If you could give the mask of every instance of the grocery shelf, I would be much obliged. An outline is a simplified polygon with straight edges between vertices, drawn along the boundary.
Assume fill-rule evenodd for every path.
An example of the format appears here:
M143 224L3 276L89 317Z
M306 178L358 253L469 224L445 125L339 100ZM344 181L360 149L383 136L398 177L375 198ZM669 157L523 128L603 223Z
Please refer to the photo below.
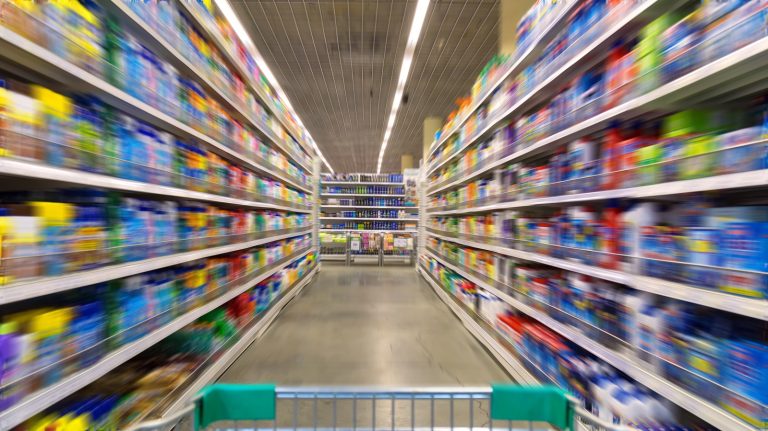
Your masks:
M270 305L269 310L261 316L257 317L258 321L245 331L236 342L219 356L216 361L189 385L185 391L163 412L162 417L170 416L180 411L190 403L193 397L207 385L216 381L240 356L250 345L262 336L285 306L299 294L308 285L319 270L319 266L315 265L301 280L287 291L283 293L280 299Z
M338 196L342 197L349 196L372 197L404 197L405 195L404 193L400 194L382 194L360 193L321 193L319 194L323 197L334 197Z
M207 36L207 40L213 43L226 58L229 63L236 69L238 73L270 110L275 117L280 121L283 126L296 140L305 151L310 155L314 153L310 146L303 142L302 133L294 127L292 123L286 119L281 111L277 107L273 106L273 102L250 73L245 69L236 54L231 52L220 33L217 29L210 28L209 24L199 16L197 11L187 2L182 1L177 3L181 6L180 11L185 12L202 33ZM284 151L290 151L290 149L284 149Z
M307 171L311 171L311 164L294 156L292 152L286 151L277 137L273 136L272 132L254 118L240 102L233 100L220 88L216 85L200 70L184 56L156 30L151 27L129 7L125 0L110 0L104 3L108 10L118 17L122 23L129 25L135 35L139 35L143 43L157 53L161 53L162 57L172 62L175 67L193 76L209 90L213 93L230 108L229 112L233 113L242 121L249 123L271 140L288 156L292 158L296 164L301 166Z
M318 232L327 232L334 233L332 232L341 233L350 233L348 232L357 233L361 232L374 233L404 233L417 234L419 230L389 230L373 229L369 230L361 229L328 229L320 228Z
M477 178L509 163L541 154L554 148L559 145L597 131L614 120L634 118L671 105L687 97L713 89L724 82L740 77L761 67L768 63L768 36L763 38L694 70L672 81L633 99L611 108L588 119L538 141L534 144L519 150L481 169L469 176L463 177L443 186L430 190L427 195L431 195Z
M562 269L625 285L640 291L644 291L661 296L697 304L761 320L768 321L768 300L751 298L706 289L652 277L632 274L616 270L611 270L536 253L518 250L503 246L491 245L491 237L488 242L480 242L441 234L432 229L427 228L425 233L439 239L520 259L543 264Z
M536 58L537 58L546 46L567 24L567 19L579 3L577 0L566 0L563 7L537 38L530 43L528 47L518 56L510 68L501 75L486 91L466 112L460 120L456 121L454 125L449 131L442 133L440 139L434 142L430 147L426 160L453 135L457 132L460 128L472 115L479 107L483 105L494 92L507 78L520 72ZM433 170L430 166L428 173Z
M381 182L371 181L357 182L335 181L329 181L321 180L321 185L383 185L400 186L404 186L404 182Z
M44 410L92 383L170 335L231 300L295 261L312 252L312 247L291 256L284 262L273 266L255 278L229 291L216 299L178 317L169 323L144 336L137 340L127 344L112 352L91 366L62 379L56 383L38 391L22 400L17 404L4 411L0 412L0 429L11 429Z
M200 259L245 249L280 240L305 235L313 233L311 228L299 228L293 232L270 236L246 242L231 244L199 250L181 253L120 264L106 266L91 270L76 272L63 275L24 280L4 286L0 286L0 305L27 300L35 298L121 278Z
M324 220L359 220L382 221L389 221L410 222L418 222L418 218L379 218L357 217L330 217L320 216L319 219Z
M467 330L479 341L483 344L488 351L493 355L516 382L522 384L536 385L541 383L524 367L524 365L516 358L492 335L482 328L483 327L446 292L437 283L428 271L418 264L417 269L433 289L438 296L462 322Z
M243 207L270 209L292 212L305 213L311 213L311 209L240 199L179 188L135 181L105 175L58 167L24 160L0 157L0 175L8 175L34 179L44 181L58 182L93 187L99 187L114 190L140 193L218 203Z
M148 123L182 137L196 140L204 143L219 154L231 160L242 162L245 166L284 182L292 187L311 193L311 187L300 184L283 173L262 165L254 160L244 157L236 151L174 118L110 84L103 79L90 73L48 50L21 36L6 27L0 26L0 57L14 64L18 64L35 71L76 91L84 91L97 96L108 104Z
M669 182L643 186L557 196L510 201L459 209L427 212L428 216L436 216L484 212L517 208L574 203L619 198L634 199L668 196L698 192L728 190L763 186L768 185L768 169L751 171Z
M752 426L726 411L722 408L675 384L647 370L648 365L600 344L581 332L559 322L540 311L521 302L468 272L427 250L426 253L444 265L485 290L492 293L517 310L538 321L607 363L611 365L639 383L719 429L733 431L758 431L758 428Z
M420 207L414 206L367 206L345 205L341 205L321 204L320 207L323 208L339 208L362 209L391 209L410 210L414 210L418 211Z
M597 53L607 53L614 42L624 35L628 28L636 27L638 23L658 16L669 9L674 2L673 0L652 0L635 3L631 11L623 15L619 21L612 25L608 31L601 33L599 37L575 55L555 72L551 74L532 90L528 92L510 107L486 122L486 126L466 140L460 149L444 160L428 169L428 175L455 158L480 139L487 136L498 127L499 123L532 107L559 89L560 84L572 78L593 64L601 58Z

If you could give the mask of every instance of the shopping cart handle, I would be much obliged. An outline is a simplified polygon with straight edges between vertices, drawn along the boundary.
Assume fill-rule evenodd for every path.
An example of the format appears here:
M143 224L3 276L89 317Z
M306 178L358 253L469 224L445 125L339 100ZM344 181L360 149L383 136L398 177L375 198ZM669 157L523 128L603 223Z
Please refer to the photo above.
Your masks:
M203 429L215 422L223 420L246 421L273 421L276 416L276 386L272 384L216 384L205 387L196 398L195 429Z
M492 386L491 405L491 420L544 422L563 430L574 430L574 410L566 392L555 386L523 386L507 384L496 384Z

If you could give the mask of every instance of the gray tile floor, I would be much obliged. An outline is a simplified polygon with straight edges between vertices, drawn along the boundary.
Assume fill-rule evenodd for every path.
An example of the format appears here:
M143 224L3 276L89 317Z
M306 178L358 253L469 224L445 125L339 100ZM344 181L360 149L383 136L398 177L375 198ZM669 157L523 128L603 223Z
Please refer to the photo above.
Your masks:
M286 307L264 336L249 347L221 378L222 382L252 383L257 382L273 382L279 385L298 386L364 385L371 386L482 386L494 382L510 381L508 376L461 324L412 267L342 266L324 263L317 279Z

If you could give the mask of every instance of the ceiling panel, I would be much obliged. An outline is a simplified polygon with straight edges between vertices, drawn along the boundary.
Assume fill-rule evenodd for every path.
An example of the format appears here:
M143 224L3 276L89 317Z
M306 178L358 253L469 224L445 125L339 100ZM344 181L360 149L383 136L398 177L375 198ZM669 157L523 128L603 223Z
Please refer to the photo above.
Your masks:
M374 172L389 112L411 22L416 7L416 0L369 0L363 1L301 0L231 0L233 7L324 155L337 172ZM498 0L432 0L404 93L407 97L400 109L382 165L382 171L399 171L401 154L411 153L417 161L421 155L423 119L428 116L445 116L452 110L454 100L466 94L479 71L497 50Z

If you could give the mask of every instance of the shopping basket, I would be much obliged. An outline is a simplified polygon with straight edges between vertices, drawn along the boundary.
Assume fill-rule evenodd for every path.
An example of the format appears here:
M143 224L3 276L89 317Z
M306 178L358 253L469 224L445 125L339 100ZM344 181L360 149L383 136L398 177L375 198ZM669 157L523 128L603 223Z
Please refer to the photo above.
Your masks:
M250 430L254 431L269 430L322 431L339 430L369 431L386 430L492 430L496 429L541 431L546 430L573 431L577 430L636 431L632 428L606 422L583 409L561 389L551 386L519 386L506 384L480 388L332 388L276 387L272 385L215 384L203 389L189 405L168 417L131 426L130 431L180 430Z

